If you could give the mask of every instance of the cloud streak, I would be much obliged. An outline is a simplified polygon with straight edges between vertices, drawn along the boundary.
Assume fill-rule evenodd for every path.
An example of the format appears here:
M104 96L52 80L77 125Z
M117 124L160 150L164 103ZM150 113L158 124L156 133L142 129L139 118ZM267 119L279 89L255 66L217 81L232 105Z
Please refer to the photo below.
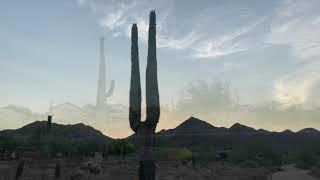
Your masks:
M320 79L314 77L314 74L320 74L320 69L316 68L312 68L312 66L319 67L319 64L305 61L320 56L320 14L316 8L320 6L320 2L316 0L306 1L292 0L272 1L263 5L252 3L207 3L207 6L196 9L197 13L189 12L186 14L180 10L182 6L179 2L166 0L161 2L157 1L148 1L144 0L130 1L121 0L117 1L79 0L79 5L91 7L92 11L100 13L99 25L111 33L114 37L121 36L130 38L130 29L132 23L138 23L140 38L142 42L146 44L148 35L148 13L150 9L156 8L159 12L157 21L158 25L158 47L185 52L186 56L201 59L218 59L221 57L251 50L267 44L276 47L279 45L287 46L290 51L288 57L294 57L287 63L295 67L292 72L288 66L279 76L272 79L272 90L273 100L288 106L299 104L309 103L312 90L318 83Z
M320 14L318 10L316 10L320 5L319 1L308 1L286 0L281 2L275 10L275 17L270 26L270 32L267 36L266 42L277 45L283 45L288 47L291 53L296 59L293 63L295 64L296 68L274 81L273 86L273 94L274 100L282 104L283 106L288 107L298 105L302 105L305 107L312 106L315 102L317 94L314 89L319 87L320 79L319 77L320 73L320 64L313 60L320 57Z
M111 32L114 37L121 36L130 36L130 27L132 23L138 23L140 38L145 44L147 42L148 22L148 18L147 14L150 9L156 8L158 11L158 18L157 22L158 26L158 39L157 43L159 48L165 48L177 50L186 50L191 57L200 58L214 58L239 52L244 51L249 49L251 45L245 39L243 42L242 37L255 27L256 20L251 20L238 26L234 26L235 29L241 29L232 31L229 30L225 31L220 28L227 24L228 26L232 23L219 20L215 23L205 19L214 19L221 16L221 14L217 14L224 8L237 9L237 5L223 5L215 9L217 7L210 7L199 10L201 15L199 16L196 14L191 17L184 20L179 19L179 11L176 7L180 6L177 2L168 0L160 2L154 1L122 1L111 1L114 3L103 3L102 1L88 0L81 0L77 2L82 6L87 5L94 11L102 14L98 22L100 26ZM203 29L211 27L215 25L218 30L216 30L209 32ZM209 9L215 10L216 14L210 14ZM198 21L200 23L193 24Z
M248 47L237 40L237 38L241 37L244 34L248 33L252 28L252 26L247 26L249 27L245 27L238 31L233 33L214 38L207 40L205 40L197 44L194 49L195 52L194 57L201 58L213 58L217 57L231 54L244 51L248 49Z
M286 45L291 48L293 54L300 58L311 58L320 55L320 36L319 38L320 30L320 15L318 10L316 10L320 5L319 1L305 1L287 0L282 2L276 10L276 16L273 21L271 25L271 31L267 38L267 42L274 44Z
M306 107L314 104L316 99L316 93L312 90L320 86L320 64L316 62L306 64L302 65L299 64L298 66L303 66L298 68L294 71L285 75L282 77L274 81L273 86L273 90L274 100L282 104L283 106L288 107L296 105L302 105Z

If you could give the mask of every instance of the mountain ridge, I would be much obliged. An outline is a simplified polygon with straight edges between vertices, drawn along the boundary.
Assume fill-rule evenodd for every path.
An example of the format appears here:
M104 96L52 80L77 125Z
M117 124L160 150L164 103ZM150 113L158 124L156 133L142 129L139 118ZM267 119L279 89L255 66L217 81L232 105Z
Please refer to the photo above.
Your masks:
M62 124L52 123L50 132L52 136L66 138L70 140L81 141L85 140L98 142L99 143L106 143L111 142L112 138L105 135L101 132L88 125L86 125L82 123L63 125ZM35 121L22 127L17 129L9 129L0 131L0 135L8 135L12 136L21 137L26 140L31 138L31 137L43 132L47 130L46 129L47 121Z
M280 132L276 131L270 131L263 129L255 129L251 127L238 123L233 124L233 125L228 128L224 127L217 127L203 120L194 117L190 117L176 127L172 129L168 129L166 130L164 129L158 132L158 133L162 134L167 133L174 134L172 133L180 134L184 132L193 133L211 132L215 131L217 133L271 133L280 133L287 134L291 133L296 134L300 133L300 134L304 133L308 134L309 133L320 133L320 131L314 128L305 128L300 130L296 132L294 132L290 130L285 130Z
M320 134L319 130L312 128L305 128L299 131L295 132L290 130L286 130L281 132L272 132L262 129L257 130L251 127L237 123L228 128L224 127L217 127L203 120L194 117L190 117L176 127L172 129L162 130L157 132L157 136L167 135L171 136L178 135L187 135L208 136L218 134L232 135L233 134L279 134L284 135L301 134L299 135L308 134ZM105 143L111 141L113 138L107 136L98 130L88 125L82 123L62 125L63 124L52 123L52 130L53 134L60 136L62 135L68 138L79 140L92 140ZM40 128L46 128L46 121L35 121L17 129L9 129L0 131L0 135L14 135L31 136ZM129 139L132 135L128 137Z

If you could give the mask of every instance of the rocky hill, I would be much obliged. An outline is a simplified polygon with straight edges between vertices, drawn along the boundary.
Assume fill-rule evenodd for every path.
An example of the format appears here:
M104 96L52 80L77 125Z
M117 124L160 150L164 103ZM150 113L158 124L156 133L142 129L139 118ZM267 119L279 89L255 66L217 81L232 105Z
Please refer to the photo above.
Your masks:
M233 147L255 142L270 144L275 147L280 149L284 149L292 147L302 147L305 142L316 142L319 137L320 139L320 133L318 130L311 128L306 128L296 132L289 131L289 130L281 132L272 132L262 129L257 130L253 128L237 123L229 128L220 127L216 127L202 120L192 117L191 117L173 129L165 130L160 131L156 136L162 144L167 146L174 147L207 146L213 146L219 149L223 149L227 147Z
M64 125L53 123L52 123L50 132L53 137L62 138L69 139L67 140L82 141L92 141L100 143L105 143L109 142L113 139L111 138L106 136L99 131L95 129L90 126L85 125L81 123L72 125ZM29 124L21 128L14 130L6 130L0 131L0 135L7 135L14 136L21 140L27 140L42 133L43 134L46 130L46 126L47 122L45 121L36 121L34 122Z
M190 118L185 121L173 129L163 130L157 133L156 138L160 141L157 141L167 146L176 147L176 146L180 147L199 146L197 145L206 146L214 146L220 148L235 146L255 141L271 143L277 147L287 147L300 146L305 142L312 142L320 138L320 133L318 130L311 128L306 128L297 132L293 132L288 130L280 132L272 132L261 129L257 130L253 128L237 123L229 128L221 127L216 127L204 121L191 116ZM106 136L99 131L87 125L81 123L72 125L64 125L53 123L52 122L51 135L55 137L65 138L69 140L82 141L94 141L100 143L107 143L113 139L107 136ZM46 121L36 121L21 128L14 130L6 130L0 131L0 135L9 135L14 136L23 140L29 139L34 136L46 130ZM133 135L126 139L131 139L135 136Z

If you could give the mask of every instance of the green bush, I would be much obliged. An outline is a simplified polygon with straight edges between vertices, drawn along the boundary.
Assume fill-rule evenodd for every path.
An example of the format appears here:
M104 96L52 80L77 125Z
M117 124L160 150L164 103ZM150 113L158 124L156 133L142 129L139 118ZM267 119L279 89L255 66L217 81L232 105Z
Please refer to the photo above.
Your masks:
M214 148L210 146L199 146L195 147L192 147L191 150L193 154L193 158L196 160L205 161L212 161L217 160L217 154Z
M263 166L268 166L281 165L282 161L282 155L274 149L273 149L271 145L262 142L256 141L254 141L247 144L236 147L231 151L229 159L233 162L236 163L240 163L246 161L253 161L257 162L258 165Z
M58 139L51 141L49 144L50 149L51 153L55 153L60 152L64 154L69 154L75 152L76 150L72 143L66 140L62 139Z
M126 140L115 140L113 141L105 147L104 153L108 155L121 155L128 154L136 152L136 148L134 144L133 143Z
M8 149L13 149L15 148L17 144L16 139L12 136L0 136L0 147L4 147Z
M79 154L84 155L91 155L95 152L99 152L104 150L103 149L101 145L96 142L92 141L84 141L86 142L81 141L79 142L77 142L74 144L76 148L76 150Z
M191 159L192 157L192 152L190 150L186 149L174 149L176 150L172 150L168 152L167 157L170 160L176 160Z
M320 168L320 148L319 144L306 144L302 150L298 153L297 158L297 164L300 168L309 169L313 167L314 166L319 166Z
M53 154L53 155L59 152L65 155L75 154L82 155L93 155L94 152L99 152L103 151L102 145L98 144L97 142L91 141L71 141L64 138L54 138L56 139L51 139L48 144L51 154Z

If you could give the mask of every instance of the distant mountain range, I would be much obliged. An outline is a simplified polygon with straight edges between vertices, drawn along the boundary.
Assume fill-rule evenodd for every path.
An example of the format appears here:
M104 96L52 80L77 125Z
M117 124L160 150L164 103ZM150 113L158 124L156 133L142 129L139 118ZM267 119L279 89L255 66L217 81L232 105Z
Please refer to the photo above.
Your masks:
M46 120L48 114L54 114L53 122L60 124L70 124L81 123L92 126L105 133L110 133L113 137L118 135L113 131L114 127L109 127L112 123L115 127L125 129L127 126L127 116L129 108L123 105L119 104L112 104L108 105L105 109L98 109L93 105L88 104L82 107L77 106L69 102L57 105L51 107L48 112L40 113L36 113L27 108L18 106L10 105L11 106L0 107L0 121L1 123L0 130L11 129L15 129L31 123L35 121L41 121Z
M285 134L289 133L296 134L320 134L320 131L317 130L313 128L306 128L299 131L295 133L289 130L286 130L282 132L271 132L263 129L259 129L257 130L251 127L246 126L239 123L237 123L233 125L229 128L221 127L216 127L208 123L207 122L194 117L190 117L190 118L186 120L175 128L167 130L163 130L158 133L161 135L173 135L193 134L197 135L204 134L210 135L219 134L229 134L233 133L240 134Z
M163 146L178 147L207 146L213 146L218 149L222 149L240 146L244 144L253 143L265 143L270 145L278 149L285 151L291 148L304 147L305 143L309 142L313 143L317 142L320 137L320 131L312 128L306 128L301 130L297 132L293 132L289 130L281 132L271 132L266 130L260 129L257 130L253 128L237 123L229 128L221 127L216 127L202 120L192 117L191 117L175 128L167 130L163 130L158 133L156 137Z
M279 147L283 146L298 146L307 140L310 141L319 139L320 135L320 131L310 128L303 129L297 132L288 131L278 132L272 132L261 129L257 130L253 128L237 123L229 128L221 127L216 127L202 120L192 117L191 117L173 129L163 130L157 133L156 138L162 143L167 146L187 147L197 145L211 145L217 147L223 148L241 144L242 143L246 143L252 141L258 141L262 140L274 144ZM70 139L77 140L86 141L86 140L99 142L100 143L108 143L113 139L104 135L99 131L89 126L83 124L65 125L52 123L52 131L53 135ZM0 131L0 135L10 135L27 138L35 134L41 128L46 128L46 121L36 121L21 128L14 130L6 130ZM135 136L133 135L126 139L131 139Z

